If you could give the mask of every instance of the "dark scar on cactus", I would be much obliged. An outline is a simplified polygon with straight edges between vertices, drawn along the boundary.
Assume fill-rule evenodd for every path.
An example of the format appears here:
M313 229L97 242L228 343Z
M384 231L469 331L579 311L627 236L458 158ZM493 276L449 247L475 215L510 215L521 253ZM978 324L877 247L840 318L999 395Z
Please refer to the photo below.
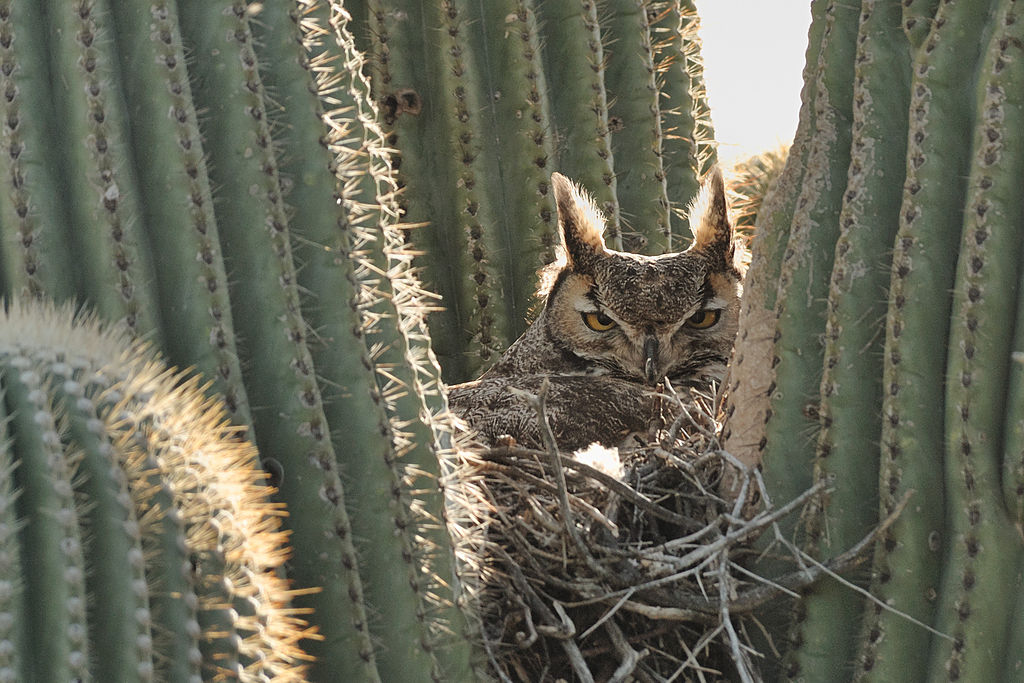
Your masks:
M418 92L412 89L406 88L385 95L382 101L384 122L389 125L393 124L402 113L417 116L422 112L422 99Z

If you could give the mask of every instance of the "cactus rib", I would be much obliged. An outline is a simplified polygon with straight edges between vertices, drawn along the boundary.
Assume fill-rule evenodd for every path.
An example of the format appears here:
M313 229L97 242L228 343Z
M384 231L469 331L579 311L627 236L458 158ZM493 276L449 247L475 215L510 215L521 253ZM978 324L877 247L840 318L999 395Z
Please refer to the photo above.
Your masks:
M650 3L645 0L614 0L606 4L607 19L602 27L602 37L606 50L614 53L605 70L606 87L612 98L609 107L609 120L612 130L612 152L616 162L616 186L620 199L620 220L625 225L630 226L646 240L645 253L660 254L680 247L673 245L665 169L662 156L663 134L654 55L649 19Z
M156 328L153 271L141 231L139 194L129 157L126 116L120 84L111 17L104 3L82 0L75 2L47 2L45 7L53 25L48 52L53 56L52 71L63 76L52 83L56 109L64 114L63 125L57 127L58 148L62 150L61 183L66 189L70 225L76 226L72 235L83 273L77 294L91 300L94 310L110 320L121 320L137 336L145 336Z
M110 3L124 95L131 104L128 111L132 170L137 174L147 247L160 257L153 260L156 284L161 348L172 363L193 367L212 380L240 424L252 424L236 347L228 290L199 128L196 120L175 7L164 0L147 3Z
M1024 234L1024 203L1020 196L1018 180L1024 172L1024 146L1018 133L1024 126L1024 96L1018 87L1024 77L1024 61L1019 53L1024 40L1024 18L1013 0L999 1L987 50L983 57L977 86L976 122L955 287L946 386L946 483L950 501L951 535L939 604L939 628L954 637L953 643L942 642L932 661L932 676L947 676L952 680L998 680L1003 672L1011 610L1007 608L1007 587L1014 585L1024 554L1019 532L1013 528L1000 497L993 495L1000 485L1005 400L1013 331L1006 318L1016 309L1013 293L1007 293L1004 283L1018 281Z
M63 248L65 219L63 197L53 160L58 150L47 142L53 137L53 112L47 89L50 78L47 66L42 9L39 3L22 3L5 0L0 3L0 137L3 152L0 156L0 175L4 183L0 195L0 221L16 228L5 231L5 239L0 243L4 264L0 269L6 277L6 290L26 295L65 298L76 290L76 266Z

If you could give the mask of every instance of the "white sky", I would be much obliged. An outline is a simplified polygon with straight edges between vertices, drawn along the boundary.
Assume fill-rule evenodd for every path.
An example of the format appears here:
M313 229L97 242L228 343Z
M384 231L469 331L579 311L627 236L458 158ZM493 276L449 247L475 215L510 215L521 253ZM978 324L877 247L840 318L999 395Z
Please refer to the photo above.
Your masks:
M810 14L810 0L695 0L701 20L706 85L716 137L719 142L719 159L726 165L733 161L791 141L796 128Z

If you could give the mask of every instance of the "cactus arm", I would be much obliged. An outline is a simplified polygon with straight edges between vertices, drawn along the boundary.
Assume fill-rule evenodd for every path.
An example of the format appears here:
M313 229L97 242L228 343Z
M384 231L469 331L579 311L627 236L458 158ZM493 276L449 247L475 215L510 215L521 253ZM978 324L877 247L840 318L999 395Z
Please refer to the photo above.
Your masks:
M606 5L607 16L604 27L604 43L610 55L605 73L608 92L613 97L609 110L609 121L614 120L612 143L622 221L647 239L646 253L659 254L683 247L672 233L662 146L663 138L654 56L648 13L648 3L638 0L613 0Z
M1024 557L1020 536L1008 519L1001 497L993 494L1000 486L1004 412L1013 330L1006 317L1016 309L1012 293L1008 301L1006 283L1016 282L1024 233L1024 209L1019 180L1024 172L1024 146L1018 132L1024 128L1024 95L1018 85L1024 80L1024 63L1019 50L1024 41L1024 17L1013 1L1001 0L992 24L994 28L978 81L975 136L954 297L946 388L946 479L952 530L939 606L939 628L954 637L953 644L943 640L932 663L932 676L948 676L955 680L998 680L1001 676L1012 609L1007 609L1007 588L1019 584L1018 566Z
M612 248L622 250L620 215L608 122L608 97L604 80L606 60L600 32L597 1L586 0L546 0L538 8L547 82L552 86L549 95L552 126L559 141L557 148L557 170L572 178L588 189L607 218L608 226L606 240Z
M74 294L76 286L76 268L63 244L67 238L62 229L66 222L60 179L56 176L54 158L58 151L50 142L53 135L52 110L48 92L49 78L45 48L45 31L39 3L22 3L6 0L0 4L0 96L0 139L2 150L0 157L0 223L15 228L5 230L5 238L1 246L4 263L2 270L7 280L7 291L36 296L45 293L51 297L65 298Z
M4 396L15 434L13 444L20 456L15 474L15 483L20 492L16 504L20 518L29 520L19 532L19 543L32 551L21 554L24 594L38 597L24 614L24 644L32 649L22 660L24 680L88 680L88 656L85 569L79 520L72 484L74 465L64 453L51 391L35 363L26 355L18 354L12 357L5 353Z
M355 202L376 203L376 197L357 194L354 190L375 191L375 176L389 169L368 163L366 151L375 141L357 114L359 106L368 107L366 83L354 73L337 84L332 96L337 107L331 114L333 130L347 130L349 134L329 139L344 190L340 206L333 201L334 185L316 188L312 182L334 178L323 172L333 160L312 134L299 141L301 131L315 132L316 128L296 119L300 114L316 117L316 98L309 93L310 74L298 65L295 40L265 35L260 37L264 55L272 56L264 73L267 84L289 103L288 147L304 149L285 169L295 178L310 178L308 187L295 183L291 196L296 206L292 221L298 241L311 247L296 252L296 258L304 261L299 283L315 297L307 317L322 339L313 347L314 359L325 388L325 413L335 432L336 447L346 479L359 484L346 488L356 538L366 539L359 552L368 580L365 595L377 618L370 625L377 639L388 644L389 661L377 663L384 677L428 675L436 665L421 643L431 644L433 636L421 615L430 611L423 573L415 537L417 527L393 436L366 344L376 342L381 332L363 328L358 308L373 294L362 290L354 272L352 235ZM345 16L321 5L309 9L322 26L333 24L339 44L324 54L337 51L336 59L350 61L356 58ZM261 25L281 29L295 24L272 13L261 19ZM388 375L402 374L401 366L385 370ZM267 52L272 43L285 49L280 53ZM338 293L347 293L340 306ZM351 401L353 394L368 400ZM419 415L419 406L412 406L413 414ZM426 449L432 439L428 431Z
M123 321L135 336L145 336L155 328L156 305L152 279L143 275L153 272L146 249L141 248L137 183L129 167L125 118L110 17L104 5L98 2L50 2L47 12L51 22L50 51L54 58L53 71L62 77L53 81L52 91L57 110L63 112L62 125L57 127L59 143L57 147L63 151L62 180L67 198L69 215L83 276L77 295L92 302L93 308L107 319Z
M811 543L822 560L833 556L856 543L877 520L878 471L883 329L887 302L878 295L888 287L889 262L902 196L910 57L906 37L899 27L900 3L896 0L866 0L862 2L854 78L851 160L839 219L840 229L829 289L824 362L819 413L821 425L815 458L815 478L830 480L832 492L823 500L822 519L812 522ZM811 679L851 668L864 598L838 583L826 582L804 599L805 616L801 625L804 654L800 662L800 672Z
M402 560L407 572L394 572L395 563L386 567L390 580L404 581L388 599L412 589L421 602L411 612L391 615L388 637L397 636L390 645L405 656L390 657L380 663L384 679L406 679L413 674L449 680L466 680L471 657L460 586L456 578L444 494L453 431L440 385L440 370L430 348L424 317L429 309L412 265L412 254L399 227L396 183L381 128L368 92L368 85L355 68L349 85L350 111L358 112L360 142L353 146L338 138L331 141L343 183L342 204L351 217L368 202L378 207L368 215L375 223L357 224L352 220L360 301L369 321L401 320L400 325L368 324L367 340L377 348L374 361L388 418L385 426L394 450L384 456L399 483L390 490L392 516L394 529L389 530L405 543ZM343 49L350 50L344 8L333 4L332 21ZM344 107L333 115L350 116Z
M194 96L198 106L211 111L207 149L224 209L217 212L222 249L233 256L232 310L236 327L245 341L244 351L252 360L245 379L247 392L254 404L267 409L270 419L256 420L255 437L262 453L277 460L283 473L277 489L289 508L295 555L290 564L297 585L324 589L299 603L316 607L315 622L326 640L311 649L317 658L317 669L341 678L374 676L361 583L336 458L330 440L312 360L306 345L307 327L301 316L295 272L291 259L288 229L260 82L244 2L179 2L183 38L197 53ZM308 495L312 485L317 495Z
M686 210L691 199L698 193L700 177L716 162L717 155L713 142L714 137L709 108L703 83L703 63L700 52L699 19L691 0L674 0L661 10L662 14L651 26L657 64L658 88L663 130L663 162L665 171L667 195L671 206L671 233L679 236L675 249L682 248L689 234Z
M133 170L137 173L140 189L141 220L145 222L146 244L159 258L153 259L160 314L161 347L172 363L193 367L213 380L239 424L252 423L236 349L226 276L222 259L199 129L196 120L174 5L162 0L148 4L115 2L109 5L114 26L125 97L131 104L129 112Z
M729 388L725 409L726 419L722 432L725 449L750 466L760 463L764 446L764 427L770 398L769 389L774 379L774 369L770 366L774 332L777 283L790 224L803 178L814 125L815 109L813 105L817 84L816 72L824 36L823 10L826 0L815 0L810 9L813 18L809 30L798 126L782 172L773 190L764 199L755 223L763 228L755 233L751 247L752 259L745 275L740 317L741 321L730 366Z
M388 3L370 1L368 5L375 48L375 99L384 102L383 122L388 128L390 145L400 150L400 180L404 186L402 198L405 222L423 226L412 231L413 244L423 251L448 255L446 259L428 260L423 267L424 281L443 296L444 306L432 317L431 328L435 350L444 361L447 379L461 381L477 374L481 363L479 356L464 353L479 326L473 295L477 281L488 277L469 246L472 236L445 227L460 225L463 209L450 199L458 183L458 164L454 153L437 153L439 147L452 139L450 114L444 97L429 96L438 92L442 68L440 50L432 49L421 27L439 25L438 9L429 4L410 2ZM420 92L423 87L429 87L431 92Z

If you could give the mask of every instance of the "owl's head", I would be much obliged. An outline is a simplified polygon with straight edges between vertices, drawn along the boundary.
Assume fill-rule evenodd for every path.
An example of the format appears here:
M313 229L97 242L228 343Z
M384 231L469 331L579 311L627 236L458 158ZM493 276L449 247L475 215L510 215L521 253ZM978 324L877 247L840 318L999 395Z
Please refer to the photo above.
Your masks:
M686 251L653 257L607 249L603 238L604 218L589 196L565 177L557 173L551 176L564 255L549 275L543 314L546 332L554 344L576 356L591 374L611 375L653 384L666 377L675 383L691 382L707 377L720 377L726 366L736 332L743 273L743 248L736 242L729 218L721 172L716 168L709 173L688 214L694 241Z

